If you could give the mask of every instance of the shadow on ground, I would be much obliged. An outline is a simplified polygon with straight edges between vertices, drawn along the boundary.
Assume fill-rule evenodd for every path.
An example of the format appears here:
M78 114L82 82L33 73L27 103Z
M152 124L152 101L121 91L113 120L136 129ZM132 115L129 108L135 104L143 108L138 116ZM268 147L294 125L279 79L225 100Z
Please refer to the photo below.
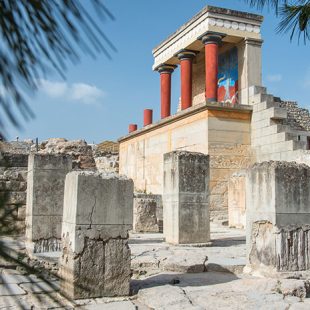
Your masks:
M133 295L137 294L140 289L142 289L160 286L167 285L175 285L181 287L193 287L206 286L220 284L234 281L239 279L236 275L228 271L226 272L213 272L195 273L191 273L179 274L175 273L167 274L163 273L143 279L139 280L131 280L131 294Z

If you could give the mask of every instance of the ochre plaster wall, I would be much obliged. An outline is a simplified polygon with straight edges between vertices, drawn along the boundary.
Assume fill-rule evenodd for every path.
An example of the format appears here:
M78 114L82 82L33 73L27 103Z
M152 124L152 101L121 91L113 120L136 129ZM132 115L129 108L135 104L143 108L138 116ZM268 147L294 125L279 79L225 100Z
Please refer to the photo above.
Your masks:
M251 160L250 143L250 113L226 111L224 110L206 110L197 113L161 126L159 125L155 126L149 130L120 141L120 173L126 175L134 180L135 189L154 194L162 194L163 168L163 154L175 150L184 150L196 152L201 152L210 155L210 186L211 194L210 198L211 216L227 218L227 188L228 180L232 173L248 166Z

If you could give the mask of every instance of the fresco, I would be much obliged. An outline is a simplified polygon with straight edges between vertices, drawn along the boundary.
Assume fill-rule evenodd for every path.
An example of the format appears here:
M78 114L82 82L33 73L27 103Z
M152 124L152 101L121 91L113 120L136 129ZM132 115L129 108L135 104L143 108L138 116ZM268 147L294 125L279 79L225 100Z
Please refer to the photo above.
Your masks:
M238 57L237 48L235 47L230 50L224 53L219 55L219 59L218 82L218 101L221 102L230 103L234 104L238 103Z

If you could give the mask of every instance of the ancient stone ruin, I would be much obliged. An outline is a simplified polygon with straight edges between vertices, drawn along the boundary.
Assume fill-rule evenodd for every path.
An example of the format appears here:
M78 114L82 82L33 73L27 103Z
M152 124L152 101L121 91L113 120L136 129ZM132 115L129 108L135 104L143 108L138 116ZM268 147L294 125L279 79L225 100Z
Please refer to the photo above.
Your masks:
M128 230L132 229L133 181L125 178L91 172L72 172L66 175L64 206L64 215L62 229L63 251L60 263L61 289L65 294L74 299L108 296L124 296L129 294L130 266L130 251L128 245Z
M4 240L18 249L12 264L22 261L22 268L14 269L14 278L20 272L28 273L25 263L40 269L42 277L35 280L40 284L47 271L57 285L48 288L54 294L60 287L60 295L75 302L74 306L95 306L111 302L129 309L240 309L240 303L245 309L264 308L266 300L275 305L275 309L287 309L299 301L304 303L306 309L310 308L310 276L310 113L293 102L283 100L270 94L262 84L261 57L262 38L261 33L262 16L222 8L207 6L153 50L154 61L153 70L159 72L161 101L160 120L154 121L152 110L144 109L142 129L130 123L128 133L116 142L106 141L98 145L90 145L84 140L71 141L61 138L50 139L36 144L31 142L1 143L0 171L0 189L2 205L0 229ZM176 113L171 112L171 75L178 65L181 70L181 99ZM35 281L23 278L16 290L21 295L40 294L32 286ZM0 294L10 295L0 282ZM11 274L5 279L12 280Z
M310 210L309 206L310 196L310 167L306 165L289 162L272 161L256 164L249 170L246 183L247 227L247 242L249 265L253 268L258 268L267 267L274 268L279 271L293 271L308 270L310 265L310 250L308 242L309 238L310 222Z

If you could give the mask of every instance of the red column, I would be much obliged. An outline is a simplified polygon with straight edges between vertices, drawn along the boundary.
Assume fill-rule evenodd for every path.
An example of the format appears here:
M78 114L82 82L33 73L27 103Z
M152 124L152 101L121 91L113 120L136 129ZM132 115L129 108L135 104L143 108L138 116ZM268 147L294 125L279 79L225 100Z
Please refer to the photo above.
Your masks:
M129 128L128 129L129 133L131 133L137 130L137 124L129 124Z
M160 74L160 82L161 102L161 117L162 119L170 116L171 114L171 75L174 70L176 66L172 65L162 65L157 68L157 70Z
M207 101L217 101L218 83L218 48L220 43L223 36L220 34L211 34L213 33L202 36L201 40L205 45L205 69L206 89L205 96Z
M145 109L144 112L144 126L146 126L152 124L153 112L153 110L151 109Z
M181 50L177 55L180 61L181 73L181 109L183 110L188 108L192 106L192 61L196 54L196 52L188 50Z

